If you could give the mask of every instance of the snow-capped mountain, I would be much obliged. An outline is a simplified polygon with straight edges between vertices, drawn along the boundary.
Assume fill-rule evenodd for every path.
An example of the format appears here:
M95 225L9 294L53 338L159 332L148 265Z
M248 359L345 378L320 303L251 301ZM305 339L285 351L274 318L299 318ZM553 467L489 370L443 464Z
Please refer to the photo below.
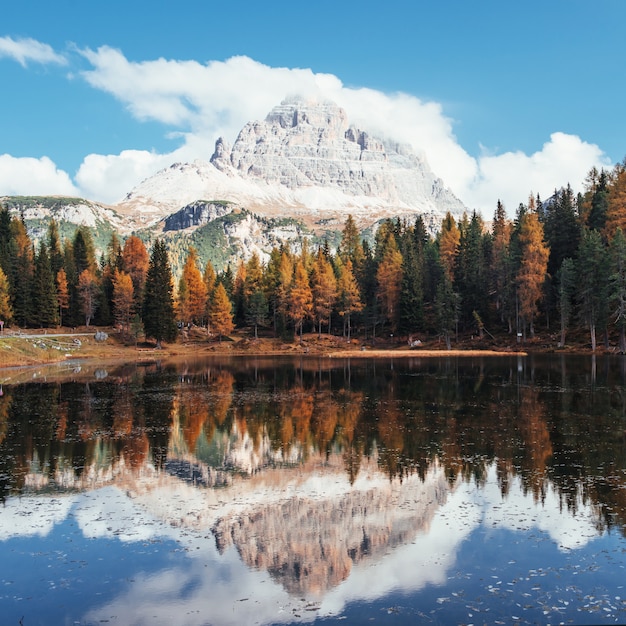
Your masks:
M171 213L198 200L218 200L233 203L264 217L291 217L301 220L313 230L335 226L340 227L350 213L363 228L387 217L423 215L427 223L437 227L447 211L458 217L467 209L433 173L426 162L405 145L373 137L368 132L350 125L345 111L335 104L289 100L274 108L263 121L250 122L244 126L232 147L221 138L216 143L215 152L209 161L175 164L157 173L134 188L115 209L133 220L135 228L154 225Z

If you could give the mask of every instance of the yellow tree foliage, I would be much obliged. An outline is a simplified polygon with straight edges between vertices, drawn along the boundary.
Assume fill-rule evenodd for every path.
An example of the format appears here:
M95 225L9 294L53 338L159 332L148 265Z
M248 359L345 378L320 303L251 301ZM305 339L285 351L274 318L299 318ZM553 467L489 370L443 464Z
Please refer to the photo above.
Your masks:
M247 305L252 294L262 288L263 278L263 268L258 253L255 251L247 263L246 267L244 285L244 294L246 305Z
M82 311L85 316L85 325L89 326L91 320L95 313L97 306L98 284L97 279L90 269L85 269L80 273L78 283L78 289Z
M234 326L233 320L232 305L223 284L219 283L214 291L210 309L210 317L209 317L211 328L213 333L218 335L221 343L221 338L225 335L232 333Z
M377 295L381 303L381 307L384 314L391 324L391 328L395 332L398 322L400 296L402 283L402 256L395 243L395 240L391 239L391 243L388 247L386 252L379 265L377 272Z
M330 317L334 303L337 297L337 281L331 264L322 253L318 253L313 266L311 280L311 284L313 296L313 303L314 317L318 324L318 333L321 337L322 322L328 322L328 330L330 334Z
M460 240L460 232L456 223L452 215L448 212L443 221L438 240L440 259L447 277L451 282L453 279L454 265L458 251Z
M204 322L206 309L207 295L207 286L198 266L197 250L190 246L186 259L181 278L181 282L184 281L185 289L181 290L179 286L179 298L183 297L185 302L179 302L179 314L183 323L189 323L193 322L199 324Z
M605 230L605 235L610 241L619 227L626 233L626 167L619 165L616 169L609 187L606 225Z
M519 239L521 251L521 262L517 277L517 290L520 315L525 324L529 324L531 336L534 336L534 318L538 309L538 304L543 294L543 287L546 275L549 253L549 249L544 240L543 227L531 205L522 218Z
M124 331L130 330L130 322L134 304L134 291L132 279L130 274L115 269L113 277L113 295L114 317L116 323L121 325Z
M9 282L4 272L0 267L0 318L5 324L9 324L13 317L13 313L10 300L10 293Z
M301 341L304 321L312 316L313 306L313 296L307 273L301 260L296 263L293 279L288 296L288 315L294 323L295 331L300 334Z
M348 259L340 269L340 273L338 281L338 303L337 301L339 315L345 320L345 324L347 328L347 338L350 339L351 323L351 318L352 314L362 311L364 307L361 296L358 284L355 278L351 261Z
M125 242L122 252L122 258L124 270L130 275L133 285L135 301L139 304L143 296L143 292L147 273L149 265L149 254L142 240L132 234Z

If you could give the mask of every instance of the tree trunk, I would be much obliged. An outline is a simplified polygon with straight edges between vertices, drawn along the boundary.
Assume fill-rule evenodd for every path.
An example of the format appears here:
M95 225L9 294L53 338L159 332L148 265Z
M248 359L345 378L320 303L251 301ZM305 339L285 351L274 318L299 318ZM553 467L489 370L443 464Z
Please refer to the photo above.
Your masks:
M590 323L590 334L592 351L595 352L596 350L596 330L595 325L594 323Z

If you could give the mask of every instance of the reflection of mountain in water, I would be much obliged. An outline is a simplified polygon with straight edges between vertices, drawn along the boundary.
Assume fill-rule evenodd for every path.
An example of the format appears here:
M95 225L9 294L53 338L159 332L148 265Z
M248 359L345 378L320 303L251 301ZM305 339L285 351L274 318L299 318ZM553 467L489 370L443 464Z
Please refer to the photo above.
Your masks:
M410 542L418 533L427 531L433 515L446 498L449 490L442 472L430 473L425 482L415 476L403 481L377 481L374 487L366 490L354 489L338 497L331 492L324 500L296 496L280 502L262 504L248 511L220 518L213 528L220 552L234 544L245 563L256 568L265 569L292 594L321 594L347 578L353 565L365 559L377 559L393 548Z

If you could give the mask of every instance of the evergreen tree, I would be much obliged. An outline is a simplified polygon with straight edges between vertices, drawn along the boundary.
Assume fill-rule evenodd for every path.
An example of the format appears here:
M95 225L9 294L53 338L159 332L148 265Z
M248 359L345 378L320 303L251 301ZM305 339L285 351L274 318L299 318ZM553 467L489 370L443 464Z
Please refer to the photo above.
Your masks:
M45 244L42 241L39 246L38 253L35 262L34 284L33 293L34 300L37 304L33 311L33 323L41 327L54 327L58 322L58 304L56 294L56 285L50 262L47 249Z
M157 239L154 243L146 278L142 311L143 322L146 335L156 340L158 348L162 341L174 341L177 336L177 330L175 320L171 269L165 244L161 239Z
M495 304L501 320L512 319L508 314L511 310L510 301L510 290L506 288L511 284L510 253L511 226L507 219L504 205L498 200L494 216L492 230L492 248L491 281L492 292L495 297Z
M402 278L399 302L400 332L409 333L423 328L424 319L423 260L423 248L413 235L413 231L409 230L402 239Z
M581 210L581 217L583 222L589 229L596 230L603 233L605 228L608 208L608 196L609 174L602 168L600 172L593 166L588 175L586 181L586 190L582 197Z
M576 286L576 272L575 263L572 258L565 258L557 274L557 307L560 314L561 335L560 344L561 348L565 346L566 334L570 324L573 308L573 298Z
M95 252L95 248L90 230L85 226L80 225L76 231L74 236L72 248L74 257L74 263L76 268L76 272L78 276L85 270L89 270L95 277L97 266Z
M596 332L598 325L602 323L606 306L608 284L607 280L608 270L607 256L600 233L595 230L583 231L576 261L577 285L576 298L581 322L587 325L590 335L592 351L596 350L597 343L596 338Z
M258 339L258 326L267 324L268 304L267 299L262 289L259 288L251 294L248 300L248 304L246 310L246 323L254 327L254 338Z
M57 221L53 219L49 222L47 237L47 243L50 260L51 271L55 277L62 267L64 262L60 236Z
M622 354L626 353L626 238L621 228L618 228L611 242L609 251L611 272L609 279L609 295L614 323L619 332L619 349Z
M459 243L455 260L453 285L455 291L459 294L462 304L460 315L462 322L466 325L472 324L477 314L482 321L488 319L489 312L488 305L489 298L488 293L489 284L488 275L488 258L490 254L490 240L484 235L482 220L474 210L470 219L464 219L459 228Z
M0 269L2 269L7 279L12 275L12 270L13 266L12 259L12 245L11 245L13 237L11 226L12 219L8 209L0 204Z
M564 258L574 258L580 241L580 229L577 211L577 206L573 191L569 185L555 193L551 201L545 204L544 230L545 240L550 250L547 271L550 276L556 276Z
M14 218L11 223L12 238L10 244L10 253L12 261L12 272L8 279L11 285L12 305L15 322L20 326L27 326L32 324L34 311L33 294L34 264L34 255L31 241L24 224L21 220Z
M435 310L438 330L443 336L448 350L451 350L451 336L455 332L458 321L460 309L460 296L454 291L452 282L445 272L438 286L435 301Z

